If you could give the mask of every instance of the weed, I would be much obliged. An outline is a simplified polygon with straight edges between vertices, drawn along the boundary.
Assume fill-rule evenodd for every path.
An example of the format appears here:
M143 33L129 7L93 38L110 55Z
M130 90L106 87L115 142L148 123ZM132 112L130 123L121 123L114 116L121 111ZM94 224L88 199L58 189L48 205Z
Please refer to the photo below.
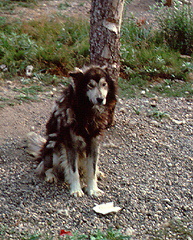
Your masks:
M161 78L180 79L186 80L187 76L187 72L192 72L192 60L184 59L181 58L180 53L187 54L191 54L193 47L193 12L190 5L179 5L178 1L175 0L175 8L166 8L160 3L154 6L153 10L159 12L156 14L159 25L159 29L152 28L152 25L145 25L139 26L136 20L132 17L123 21L121 33L121 57L122 67L125 71L125 73L128 77L132 78L133 75L144 75L149 77L149 79Z
M179 239L177 240L192 239L193 237L193 231L186 220L187 219L177 219L177 218L169 221L160 229L157 230L157 229L152 232L151 235L150 239L153 240L164 240L162 239L170 240L174 240Z
M130 238L132 237L123 235L120 231L112 229L106 230L108 231L103 232L99 230L89 235L76 233L73 233L73 236L70 236L66 235L65 239L68 240L115 240L132 239ZM54 236L50 233L35 233L29 234L28 232L24 232L16 233L14 229L10 229L7 227L1 225L0 228L0 236L2 236L2 237L6 234L16 235L18 236L19 234L19 238L17 239L30 240L38 239L45 240L58 239L63 239L63 238Z
M71 5L67 2L63 3L61 3L58 5L58 9L61 10L65 10L69 7L71 7Z
M161 111L156 108L153 108L149 111L148 116L150 117L157 118L155 119L162 120L164 118L168 117L168 113L164 112Z
M122 78L121 77L118 81L120 89L120 95L124 97L131 98L136 98L140 96L140 92L148 86L148 82L143 77L139 75L140 76L134 76L129 79L129 80Z
M144 28L139 28L133 20L123 24L122 34L121 61L124 68L125 74L129 76L142 74L141 75L149 76L150 79L157 77L168 78L173 78L186 79L186 72L191 70L187 68L185 70L185 65L186 61L180 58L180 54L174 51L164 44L156 44L157 38L150 28L149 29L141 30ZM127 41L124 40L127 39Z
M66 237L66 239L71 240L77 240L81 239L88 240L86 239L91 240L116 240L131 239L131 237L130 236L126 236L121 233L121 232L117 230L110 229L105 232L103 232L99 230L93 233L89 236L85 235L79 235L75 234L74 236Z
M132 106L132 108L137 115L140 115L141 111L141 110L136 108Z
M20 0L0 0L0 9L4 11L8 11L9 12L14 10L16 6L27 7L33 8L34 4L36 4L38 0L22 0L24 1Z
M152 85L150 90L153 94L154 93L160 94L166 97L182 97L184 96L189 97L193 96L193 86L191 82L185 82L177 80L172 81L171 79L165 79L163 82Z
M39 99L35 96L31 96L28 94L21 94L16 96L15 95L14 99L19 101L20 102L36 101Z
M41 86L35 85L33 85L29 87L23 87L20 89L16 89L16 88L13 90L27 95L37 95L38 92L42 92L43 90Z
M193 52L193 9L191 5L186 4L182 4L182 2L178 0L174 0L174 7L170 8L166 7L164 7L163 2L163 0L161 6L157 7L158 14L156 14L156 18L158 22L160 33L163 37L163 38L170 47L176 50L178 50L183 54L192 54Z
M23 73L26 66L31 64L38 70L45 69L45 71L54 74L66 74L71 69L76 66L81 66L87 62L89 58L89 25L86 20L82 19L65 18L61 16L52 16L54 17L37 20L15 24L16 23L11 24L2 19L0 22L3 27L0 30L0 63L7 65L9 70L12 74Z
M29 38L30 37L26 34L22 34L18 35L17 33L7 33L0 32L0 44L1 46L0 50L1 62L2 63L8 66L9 71L13 73L14 74L19 73L24 70L27 65L35 60L36 50L37 50L37 46L33 40Z

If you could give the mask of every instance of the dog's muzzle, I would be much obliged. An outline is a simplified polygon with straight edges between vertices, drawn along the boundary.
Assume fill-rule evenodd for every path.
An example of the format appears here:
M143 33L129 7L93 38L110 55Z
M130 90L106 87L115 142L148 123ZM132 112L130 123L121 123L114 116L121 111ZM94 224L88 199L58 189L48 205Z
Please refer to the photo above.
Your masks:
M96 101L97 99L97 103L101 105L102 103L103 105L103 100L105 99L101 98L97 98Z

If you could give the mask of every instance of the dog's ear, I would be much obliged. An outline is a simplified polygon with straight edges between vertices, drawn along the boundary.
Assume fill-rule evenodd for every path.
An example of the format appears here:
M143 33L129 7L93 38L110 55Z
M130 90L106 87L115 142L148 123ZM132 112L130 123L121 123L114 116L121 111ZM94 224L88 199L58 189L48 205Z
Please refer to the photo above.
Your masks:
M84 75L82 70L78 68L74 68L76 69L72 72L69 72L69 74L75 81L81 79L82 79L83 75Z

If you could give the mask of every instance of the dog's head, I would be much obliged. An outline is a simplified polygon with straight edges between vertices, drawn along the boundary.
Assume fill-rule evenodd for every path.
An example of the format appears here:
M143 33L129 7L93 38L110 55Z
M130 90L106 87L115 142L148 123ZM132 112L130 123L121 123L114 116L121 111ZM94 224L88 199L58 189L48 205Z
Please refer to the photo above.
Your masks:
M77 93L87 97L87 98L91 104L96 105L105 105L107 102L108 95L110 87L110 79L108 74L104 67L102 68L98 66L91 66L91 67L80 69L76 68L74 72L69 73L69 75L73 77L74 82L74 86Z

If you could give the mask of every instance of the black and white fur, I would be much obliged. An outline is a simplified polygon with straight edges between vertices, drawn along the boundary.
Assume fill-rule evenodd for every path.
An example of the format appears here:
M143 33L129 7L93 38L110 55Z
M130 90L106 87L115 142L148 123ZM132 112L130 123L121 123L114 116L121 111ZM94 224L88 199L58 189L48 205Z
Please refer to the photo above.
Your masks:
M59 167L63 169L66 181L70 184L70 194L74 196L83 196L83 192L80 181L80 174L79 170L82 169L86 180L86 186L85 191L90 195L99 196L102 192L97 185L98 162L101 137L103 131L107 128L113 117L113 113L116 102L116 84L110 77L106 69L98 66L91 66L86 68L80 69L76 68L75 71L68 74L72 77L73 81L63 92L62 96L56 103L46 127L46 141L42 138L37 139L38 136L34 133L30 133L28 137L31 144L31 152L37 157L40 163L36 171L40 174L45 174L45 180L49 182L56 182L57 180L55 169Z

